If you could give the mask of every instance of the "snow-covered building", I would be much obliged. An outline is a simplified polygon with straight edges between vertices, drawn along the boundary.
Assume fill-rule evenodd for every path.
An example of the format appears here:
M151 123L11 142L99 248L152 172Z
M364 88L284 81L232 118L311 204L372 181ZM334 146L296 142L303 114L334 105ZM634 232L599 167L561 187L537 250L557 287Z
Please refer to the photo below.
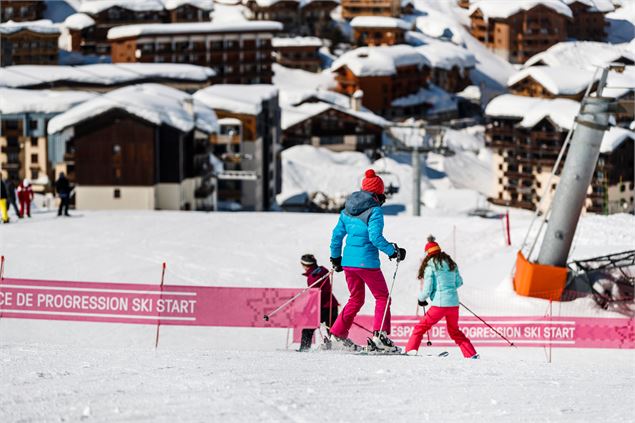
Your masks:
M95 94L89 92L75 91L26 90L20 89L0 88L0 168L2 172L2 177L16 182L28 177L31 181L36 192L43 192L51 189L50 181L55 180L55 167L64 163L64 151L55 151L55 145L49 142L46 129L49 120L59 114L78 104L93 98Z
M214 71L210 68L186 64L129 63L119 64L101 64L77 66L66 66L28 65L0 68L0 87L37 89L42 88L50 88L58 90L75 89L95 91L108 91L129 85L152 82L159 83L190 92L203 88L211 84L215 75Z
M571 8L573 16L572 20L568 21L567 28L568 37L579 40L600 41L604 41L606 37L606 29L607 23L604 15L615 10L615 8L611 0L563 0Z
M210 20L210 13L214 8L213 0L87 0L81 2L77 14L69 16L64 23L71 35L73 51L79 51L85 54L110 55L110 45L107 38L108 31L114 27L123 25L180 22L204 22Z
M275 34L282 30L282 23L270 21L246 21L244 22L213 23L142 24L121 26L111 29L107 35L112 44L111 56L113 63L132 63L136 62L147 63L188 63L211 67L216 72L215 83L247 84L270 83L272 75L272 40Z
M445 90L453 93L460 92L472 84L470 74L476 65L476 57L467 49L456 45L450 42L444 42L435 40L430 38L426 38L425 42L413 40L412 37L407 37L416 45L415 49L429 62L431 71L430 80L435 84Z
M469 14L471 21L470 31L473 36L499 56L513 63L523 63L532 56L567 38L567 24L574 17L571 10L564 2L549 0L518 0L501 2L497 0L482 0L470 3Z
M389 126L389 122L369 111L361 109L361 92L351 98L351 107L345 107L315 98L311 98L297 105L286 105L282 107L281 125L282 133L282 145L284 149L297 145L312 145L316 147L325 147L335 151L358 151L367 153L371 155L381 147L383 130Z
M399 17L401 13L402 0L341 0L341 16L345 19L349 20L359 16L378 16Z
M339 5L339 0L247 0L243 3L249 8L255 20L271 20L280 22L284 25L284 32L299 35L310 36L325 37L329 28L331 21L330 13Z
M350 25L353 30L353 41L356 46L376 46L387 45L404 44L405 40L405 33L412 29L412 24L401 19L384 16L357 16L351 20Z
M592 89L597 86L599 76L592 71L568 66L560 66L556 67L546 66L533 66L524 69L511 76L508 82L508 87L511 93L531 97L554 98L568 98L580 101L583 97L588 86L592 84Z
M53 24L51 20L39 20L35 21L27 21L17 22L11 21L0 23L0 66L6 66L28 64L57 64L59 51L58 42L61 33L57 25Z
M427 87L430 69L429 62L410 45L396 45L377 47L363 47L347 52L332 63L331 71L335 73L337 84L336 91L349 96L360 90L364 93L362 104L375 113L390 119L405 116L423 116L430 105L423 99L416 97L421 88Z
M266 211L272 207L281 184L278 155L280 148L280 139L281 135L280 124L281 115L277 88L272 85L258 84L245 86L226 84L218 84L196 92L193 97L213 110L228 131L212 138L212 152L221 162L228 177L220 176L217 198L221 208L236 210Z
M599 42L581 41L568 41L559 43L532 57L525 62L524 67L535 66L569 66L593 71L599 66L604 66L614 63L620 63L626 65L635 65L635 46L633 43L629 44L611 44Z
M69 172L76 184L76 207L80 209L148 209L187 210L201 208L209 202L209 195L200 197L195 194L209 172L209 136L217 131L217 118L213 111L201 104L185 92L157 84L140 84L115 90L84 102L51 119L48 124L49 136L57 135L58 147L73 158L75 172Z
M489 122L486 128L486 145L493 150L493 163L497 182L496 187L497 195L489 200L496 204L524 208L533 210L538 206L558 155L568 132L572 127L579 108L579 102L564 98L546 99L507 94L494 98L484 110ZM629 209L633 207L632 196L633 170L633 132L620 128L612 128L605 135L601 150L602 154L598 163L587 195L586 210L597 213L616 212L617 208L608 205L618 202L624 211L622 198L627 197ZM548 187L550 197L555 190L558 180L557 175ZM547 200L543 205L545 210L549 205Z
M42 19L44 10L46 6L45 2L38 0L3 0L0 9L1 22L14 21L14 22L33 21Z
M274 38L272 42L272 46L274 53L275 61L279 64L289 68L302 69L311 72L318 72L321 67L321 61L319 51L323 44L319 38L315 37L288 37L286 38Z

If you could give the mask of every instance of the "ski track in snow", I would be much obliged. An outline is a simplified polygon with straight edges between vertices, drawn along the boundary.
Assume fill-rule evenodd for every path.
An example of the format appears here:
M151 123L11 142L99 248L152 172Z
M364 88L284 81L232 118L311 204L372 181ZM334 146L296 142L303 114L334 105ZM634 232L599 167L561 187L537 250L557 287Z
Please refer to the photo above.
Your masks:
M395 421L493 421L533 422L538 421L627 421L635 409L627 394L633 390L633 373L626 374L620 361L606 360L607 352L596 352L600 359L590 365L577 360L546 363L535 358L519 358L512 353L487 356L479 361L461 359L455 349L448 358L426 357L379 357L329 353L297 353L290 351L255 352L187 350L107 350L96 348L69 348L35 344L3 347L0 351L3 373L0 383L0 420L4 422L21 421L256 421L267 422L372 421L379 416Z

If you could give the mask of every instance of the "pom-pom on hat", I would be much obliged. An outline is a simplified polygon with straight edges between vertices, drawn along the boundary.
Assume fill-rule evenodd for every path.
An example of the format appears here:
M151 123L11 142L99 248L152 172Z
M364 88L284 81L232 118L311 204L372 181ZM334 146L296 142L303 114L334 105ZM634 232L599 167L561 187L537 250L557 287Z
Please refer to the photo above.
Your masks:
M436 244L435 237L431 235L429 235L427 239L428 243L426 244L425 249L426 254L430 256L433 255L437 254L441 252L441 248L437 242Z
M384 194L384 183L382 179L377 175L373 169L368 169L365 173L365 177L362 182L362 190L365 191L377 194Z
M301 264L306 266L310 266L318 264L317 263L316 259L313 254L304 254L301 258Z

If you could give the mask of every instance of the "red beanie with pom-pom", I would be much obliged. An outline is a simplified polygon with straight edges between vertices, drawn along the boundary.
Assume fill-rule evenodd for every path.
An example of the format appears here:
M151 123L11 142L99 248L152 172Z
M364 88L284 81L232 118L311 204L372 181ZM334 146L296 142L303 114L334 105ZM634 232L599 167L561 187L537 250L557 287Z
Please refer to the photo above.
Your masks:
M435 236L430 235L427 239L428 243L426 244L425 249L426 254L430 256L433 255L437 254L441 252L441 249L439 245L436 241L434 237Z
M384 194L384 185L383 181L380 177L376 175L374 169L368 169L365 173L365 177L362 182L362 190L365 191L377 194Z

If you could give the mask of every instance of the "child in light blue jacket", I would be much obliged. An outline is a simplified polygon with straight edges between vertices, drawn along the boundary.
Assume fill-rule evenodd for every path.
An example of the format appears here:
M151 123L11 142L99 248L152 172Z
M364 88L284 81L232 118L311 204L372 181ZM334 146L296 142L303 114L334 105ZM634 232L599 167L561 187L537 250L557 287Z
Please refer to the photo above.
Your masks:
M423 335L436 323L445 317L449 335L460 348L465 358L478 358L476 351L470 341L459 328L458 324L459 312L459 299L457 289L464 284L456 264L449 255L442 251L440 247L435 241L434 237L430 236L425 247L426 255L419 269L418 278L424 280L424 286L418 297L419 304L424 306L430 303L431 307L415 327L406 347L406 354L415 355L421 343Z

